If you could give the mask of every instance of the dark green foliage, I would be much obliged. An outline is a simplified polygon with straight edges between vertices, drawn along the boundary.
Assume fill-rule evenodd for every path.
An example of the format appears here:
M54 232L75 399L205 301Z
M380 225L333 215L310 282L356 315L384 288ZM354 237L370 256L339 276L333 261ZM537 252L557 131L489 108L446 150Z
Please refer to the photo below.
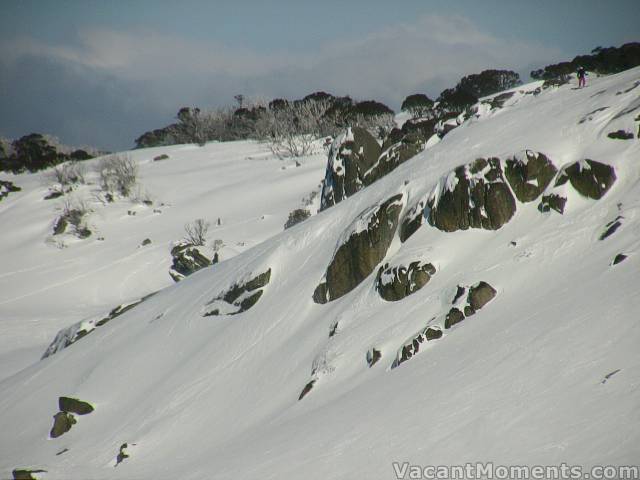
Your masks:
M51 145L43 135L36 133L32 133L12 142L13 154L0 160L0 169L16 173L20 173L26 171L33 172L44 169L62 162L68 159L68 156L57 152L55 146Z
M465 92L475 97L482 97L513 88L521 84L518 73L508 70L491 70L485 70L478 74L469 75L462 78L456 87L457 90Z
M423 93L414 93L413 95L409 95L408 97L404 99L400 108L404 112L410 112L415 117L423 117L429 114L429 113L433 107L433 101Z
M443 113L460 112L464 111L476 103L477 103L478 99L475 95L466 91L455 88L451 88L443 91L438 98L438 110Z
M606 48L598 47L594 49L590 55L586 55L576 56L572 61L553 64L531 72L531 77L535 79L544 80L570 74L576 71L579 66L583 67L587 70L602 74L611 74L620 72L634 67L640 65L640 42L631 42L618 47L612 47Z

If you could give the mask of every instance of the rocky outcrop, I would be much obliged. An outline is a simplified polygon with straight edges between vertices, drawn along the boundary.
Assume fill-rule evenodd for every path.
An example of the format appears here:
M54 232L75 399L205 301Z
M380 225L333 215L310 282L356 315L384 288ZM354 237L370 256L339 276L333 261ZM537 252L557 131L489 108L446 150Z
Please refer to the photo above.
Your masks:
M427 284L436 271L435 267L430 263L423 263L417 261L410 263L408 267L402 265L390 267L388 263L379 268L375 286L376 289L382 298L387 301L396 301L401 300L407 296L413 294Z
M339 298L352 290L371 274L375 268L384 258L397 229L399 216L403 206L403 194L398 194L362 213L348 229L346 234L340 242L327 269L323 280L314 293L313 298L316 303L324 303Z
M545 190L556 174L557 170L548 157L541 153L527 150L526 151L511 158L506 160L505 175L516 197L520 202L525 203L536 200Z
M65 412L74 413L78 415L85 415L90 413L94 411L94 407L90 403L82 401L78 399L67 397L59 397L59 407L60 411Z
M573 188L583 196L597 200L603 197L612 186L616 179L615 171L613 167L599 162L587 159L569 164L561 170L556 179L555 186L565 185L569 181Z
M618 254L617 254L612 262L612 265L616 265L620 263L626 259L627 257L627 255L620 253Z
M42 477L38 474L47 472L47 470L39 469L27 469L21 468L19 469L13 469L12 474L13 480L37 480Z
M311 380L311 381L307 383L301 392L298 399L299 401L303 399L312 389L316 381L317 380Z
M516 210L516 202L504 178L499 158L484 159L480 158L469 164L458 167L445 178L440 181L428 201L430 211L428 220L430 224L443 231L450 232L472 228L481 228L489 230L497 230L511 219Z
M610 222L606 225L606 229L601 235L598 240L604 240L610 236L615 233L622 224L621 222L623 218L622 216L618 216L616 219Z
M418 353L423 343L439 339L443 334L442 330L438 327L432 326L427 326L411 338L400 348L392 365L391 368L395 368L406 361L410 359Z
M59 397L58 404L60 411L54 415L54 423L50 432L50 438L57 438L70 430L73 425L77 423L77 421L74 415L85 415L94 411L94 407L89 403L74 398L66 397Z
M77 423L77 422L73 414L61 411L54 415L54 423L50 432L50 438L56 438L62 435L70 430L73 425Z
M104 317L100 319L95 319L83 320L59 331L54 339L48 347L42 357L43 359L60 351L94 331L97 327L101 327L113 319L121 315L130 310L155 294L154 292L136 301L126 304L119 305L113 309Z
M172 279L177 282L183 279L187 276L201 269L214 264L218 262L218 255L216 251L213 260L210 259L201 252L202 247L196 246L190 243L181 242L172 248L171 253L173 259L172 266L169 272Z
M411 132L405 135L397 142L385 149L376 162L370 169L365 172L362 180L365 187L382 178L403 163L422 151L426 145L425 139L418 133Z
M207 303L204 316L235 315L247 311L255 305L264 293L264 287L269 283L271 276L271 269L245 281L241 281L234 284L226 291Z
M497 292L493 287L486 282L482 281L469 287L458 286L457 292L452 302L454 305L445 316L445 330L461 322L466 318L473 315L481 309L495 297ZM465 300L464 296L465 292L467 294Z
M6 181L0 180L0 201L11 193L21 191L21 188L16 186L10 181Z
M375 138L365 129L358 127L349 127L346 132L336 138L330 149L329 156L322 193L320 211L324 210L338 203L365 187L363 179L365 173L376 163L381 152L380 146Z
M371 349L367 351L366 359L369 367L370 368L374 365L379 361L381 357L381 351L375 348L371 348Z
M538 206L538 210L543 213L553 210L563 215L567 199L561 195L553 193L548 195L543 195L540 202Z
M632 132L628 132L624 130L618 130L613 132L608 133L607 137L611 139L628 140L635 138Z

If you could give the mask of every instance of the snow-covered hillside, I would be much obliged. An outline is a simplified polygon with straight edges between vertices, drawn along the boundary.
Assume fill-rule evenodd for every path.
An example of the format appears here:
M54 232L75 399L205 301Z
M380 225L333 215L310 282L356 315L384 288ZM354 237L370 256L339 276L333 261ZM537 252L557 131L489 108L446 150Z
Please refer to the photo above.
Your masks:
M131 219L123 203L95 213L96 229L106 238L58 250L43 242L51 229L52 208L33 208L45 192L17 177L24 190L0 202L2 224L19 226L3 237L2 311L12 329L36 333L52 302L58 312L76 300L66 291L82 288L96 314L168 285L168 243L180 237L185 220L222 217L230 252L223 261L172 285L64 349L0 381L0 476L9 476L14 468L42 469L44 478L318 479L395 478L392 462L426 465L460 465L470 461L501 464L634 464L640 457L640 326L637 312L640 308L640 67L614 76L592 79L588 88L577 90L570 85L536 91L540 84L523 86L493 107L485 101L471 118L379 180L291 229L278 233L287 215L315 185L327 159L316 158L283 172L277 160L260 160L256 144L223 144L206 147L212 158L200 167L197 147L167 148L172 159L143 166L142 181L176 221L160 223L145 206ZM82 415L58 402L60 397L80 399L94 408ZM108 262L110 248L129 249L132 261ZM36 267L45 275L33 289L24 284ZM58 317L43 328L49 336L66 323ZM620 130L634 132L631 140L611 139L607 134ZM158 252L146 253L137 245L148 236ZM134 152L139 160L150 159L161 150ZM55 414L57 428L71 430L50 438ZM102 281L121 285L116 291L102 288ZM230 251L247 238L255 243ZM268 227L254 227L263 214ZM141 222L148 234L129 226ZM216 191L219 177L228 188Z
M44 200L56 183L51 170L36 174L2 175L21 188L21 192L11 193L0 203L0 263L0 379L39 360L58 330L81 320L99 319L118 305L134 301L174 283L168 274L172 262L171 245L185 236L184 225L200 217L211 223L208 234L208 246L212 248L215 240L223 241L219 254L221 260L227 259L282 231L290 211L300 207L318 187L324 171L325 155L303 158L298 168L293 161L280 161L271 154L266 145L253 142L208 143L204 148L192 145L135 150L127 154L139 164L138 185L133 199L121 199L108 205L101 201L97 175L92 172L101 159L84 162L88 185L78 185L69 196ZM82 241L71 234L52 236L54 221L61 213L68 198L73 203L83 201L91 211L86 221L93 234ZM153 204L145 205L141 200L151 200ZM152 243L142 246L144 239L149 239Z

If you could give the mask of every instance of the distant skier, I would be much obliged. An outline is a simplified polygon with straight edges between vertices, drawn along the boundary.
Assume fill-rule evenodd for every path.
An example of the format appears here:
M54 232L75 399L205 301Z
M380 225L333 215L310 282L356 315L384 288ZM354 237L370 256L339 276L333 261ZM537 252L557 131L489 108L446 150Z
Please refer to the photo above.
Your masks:
M577 71L578 83L578 88L581 88L586 86L586 72L584 68L585 67L580 66Z

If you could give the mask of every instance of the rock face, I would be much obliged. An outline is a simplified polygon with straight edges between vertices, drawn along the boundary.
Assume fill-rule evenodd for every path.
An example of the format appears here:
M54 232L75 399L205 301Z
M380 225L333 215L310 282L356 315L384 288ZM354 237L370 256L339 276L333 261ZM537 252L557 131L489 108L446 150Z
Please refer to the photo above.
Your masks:
M403 195L399 194L390 198L383 203L369 209L359 216L353 224L348 228L348 235L344 237L334 254L333 258L326 271L324 279L316 289L313 296L314 301L321 304L341 297L353 289L372 273L375 268L383 259L390 245L398 225L398 218L403 206Z
M480 158L470 164L458 167L445 178L441 180L428 200L429 214L429 223L442 231L450 232L472 228L481 228L489 230L497 230L511 219L516 210L515 200L504 178L499 158L484 159Z
M375 138L365 129L358 127L348 128L346 132L336 138L330 149L329 156L322 193L321 204L321 211L338 203L360 190L364 187L363 176L376 162L382 150Z
M548 186L557 172L556 168L550 160L543 154L527 150L523 154L517 155L510 159L506 159L505 175L516 197L520 202L525 203L536 200Z
M248 310L254 306L262 296L264 292L263 288L269 283L271 276L271 269L268 270L246 281L236 283L230 287L227 291L222 293L207 304L204 316L233 315L241 313Z
M441 329L437 327L428 326L407 341L399 350L393 363L391 368L395 368L406 361L410 359L419 352L422 343L436 340L442 337L443 333Z
M67 397L59 397L59 409L63 412L67 412L74 413L78 415L85 415L93 412L94 408L92 405L87 402L82 401L78 399Z
M470 286L467 302L472 308L475 311L479 310L485 305L493 299L497 293L497 291L487 283L482 281L474 286Z
M424 149L426 145L424 138L417 132L413 132L405 135L397 142L385 149L376 162L370 169L365 172L362 179L364 186L368 186L386 175L403 163L413 157Z
M565 184L568 180L575 190L585 197L597 200L603 197L616 180L616 176L614 168L609 165L603 164L599 162L587 159L582 161L575 162L563 168L556 180L555 186L559 186Z
M429 282L431 275L435 274L436 270L434 266L430 263L423 264L418 261L410 263L408 267L402 265L390 267L388 263L379 268L376 283L376 289L382 298L387 301L398 301L416 292Z
M50 438L56 438L62 435L70 430L73 425L77 422L73 414L61 411L54 415L54 423L50 433Z
M180 243L172 248L171 253L173 259L172 266L169 273L172 279L177 282L183 279L187 276L201 269L209 266L217 262L217 253L213 260L211 260L201 253L199 247L188 243Z

